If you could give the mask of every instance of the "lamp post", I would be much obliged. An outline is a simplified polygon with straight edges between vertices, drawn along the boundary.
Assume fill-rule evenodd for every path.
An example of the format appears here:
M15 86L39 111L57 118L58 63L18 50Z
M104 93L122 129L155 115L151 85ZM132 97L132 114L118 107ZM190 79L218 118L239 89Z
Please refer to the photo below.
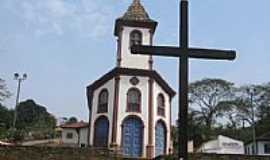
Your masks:
M256 135L255 120L255 111L253 103L253 101L256 90L255 88L248 88L247 91L250 96L250 102L252 114L252 128L253 142L253 146L254 150L253 154L255 155L257 154L257 150Z
M16 101L14 113L13 123L13 127L14 129L16 128L17 112L17 107L19 103L19 99L21 86L22 81L26 80L27 76L27 75L25 72L22 76L22 77L18 74L20 73L15 73L14 76L14 80L17 80L18 81L17 92L16 97Z

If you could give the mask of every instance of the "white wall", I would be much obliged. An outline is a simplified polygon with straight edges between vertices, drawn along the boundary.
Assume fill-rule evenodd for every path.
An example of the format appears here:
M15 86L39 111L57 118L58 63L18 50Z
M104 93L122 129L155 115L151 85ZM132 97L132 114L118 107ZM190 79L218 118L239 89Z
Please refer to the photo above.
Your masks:
M81 128L79 133L80 135L80 147L83 143L86 147L87 145L87 140L88 132L88 128Z
M221 151L219 152L226 154L226 153L231 154L243 154L245 153L244 148L244 143L242 141L238 141L224 136L219 136L218 140L219 142L219 146L221 149Z
M65 128L64 130L63 128L62 135L62 142L65 144L73 145L77 145L78 143L78 135L75 129L71 129ZM67 136L68 133L72 133L73 134L73 138L72 139L68 139Z
M261 155L270 155L269 153L267 153L269 154L265 153L264 146L266 144L270 144L270 141L258 141L257 144L257 149L258 153L256 154ZM245 154L253 155L252 149L253 143L249 143L251 144L246 145L246 151L247 153Z
M244 145L242 141L235 140L228 137L222 136L217 136L219 137L215 140L210 141L203 144L199 151L204 153L208 153L225 154L243 154L245 153L244 149Z
M125 26L126 27L123 27L122 35L121 54L121 67L126 68L148 69L149 69L149 60L150 56L140 55L132 55L130 51L130 45L129 47L130 37L130 33L134 30L138 30L142 32L142 38L143 36L142 43L144 45L150 45L150 38L151 40L150 33L150 29L144 28L129 27Z
M67 145L76 146L80 147L82 145L80 144L85 144L86 147L87 145L87 140L88 128L81 128L79 129L80 139L79 146L78 143L78 139L79 137L77 132L76 129L68 128L63 128L62 133L62 140L63 144ZM73 134L73 138L72 139L68 139L67 136L68 133L72 133Z
M130 115L135 115L141 118L141 119L144 123L144 131L143 140L144 138L143 145L143 156L146 156L146 146L148 142L148 82L149 78L145 77L137 77L139 80L140 81L138 85L134 86L129 82L130 78L134 77L132 76L121 76L120 78L119 97L120 98L119 100L118 119L117 142L120 146L121 144L122 128L121 126L123 122L124 118L125 118ZM128 90L133 87L134 87L140 90L141 92L141 113L126 112L127 94Z
M135 86L130 83L130 79L135 76L120 75L119 96L118 118L117 123L117 136L116 143L121 147L122 133L122 124L124 119L130 115L134 115L138 117L142 120L144 124L143 145L143 157L147 156L146 155L146 147L148 143L148 119L149 121L148 112L149 114L148 107L149 83L149 77L141 77L137 76L139 83ZM114 96L114 84L115 82L113 78L105 84L94 92L92 111L91 129L90 140L90 145L93 145L94 127L95 120L100 116L103 115L107 116L110 122L109 135L109 144L111 143L112 129L113 110ZM154 81L153 86L153 95L154 129L156 124L158 120L162 120L166 123L167 136L167 140L166 149L168 154L171 145L170 140L171 139L170 134L170 100L169 96L159 85L159 84ZM130 88L136 88L140 90L141 94L141 113L127 112L127 93ZM98 96L100 92L104 88L108 89L109 93L109 102L108 113L101 114L97 114ZM164 94L166 108L165 113L165 117L157 115L157 98L160 93ZM155 139L155 129L153 132L154 141ZM155 145L155 140L154 143Z
M265 153L264 146L266 144L270 144L270 142L268 141L260 141L257 143L258 147L258 154L261 155L270 155L269 153Z
M154 116L154 128L159 120L161 120L166 123L167 137L166 152L169 153L169 149L171 145L170 142L171 137L170 132L171 132L170 123L170 114L171 110L170 101L170 96L161 88L157 82L154 82L153 89L153 98ZM158 112L158 105L157 98L160 93L163 94L163 95L165 99L165 117L161 116L159 116L157 112ZM155 129L154 131L154 138L155 136ZM155 143L155 137L154 139L154 145Z
M102 86L96 90L94 92L93 99L91 123L90 143L90 145L93 145L94 131L94 124L97 118L98 118L103 115L104 115L108 118L109 122L109 133L108 146L111 142L111 138L112 128L111 130L113 115L113 111L114 93L114 85L115 81L116 80L112 79L110 80ZM108 113L105 113L97 114L98 100L99 93L104 89L107 89L109 93L108 108Z

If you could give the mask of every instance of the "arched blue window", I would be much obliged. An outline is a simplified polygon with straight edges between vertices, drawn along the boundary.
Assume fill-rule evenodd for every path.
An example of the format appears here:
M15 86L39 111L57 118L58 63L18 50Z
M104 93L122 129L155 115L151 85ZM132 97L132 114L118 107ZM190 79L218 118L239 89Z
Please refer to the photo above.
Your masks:
M163 94L159 94L157 98L157 106L158 106L157 110L157 114L161 116L165 116L165 99Z
M158 121L155 128L155 156L163 155L166 154L166 127L164 122L162 121Z
M97 112L100 113L107 113L108 111L108 98L109 94L107 90L108 89L105 89L101 91L99 95L98 102L98 107Z
M131 88L131 90L130 88L127 94L127 111L130 112L141 112L141 91L140 93L139 89L135 88Z
M102 147L100 148L106 147L108 146L108 142L109 126L109 122L107 118L108 117L103 116L101 117L100 117L96 120L94 128L94 147Z
M135 30L131 32L130 35L130 47L134 45L141 45L142 43L142 33L140 32L141 31Z

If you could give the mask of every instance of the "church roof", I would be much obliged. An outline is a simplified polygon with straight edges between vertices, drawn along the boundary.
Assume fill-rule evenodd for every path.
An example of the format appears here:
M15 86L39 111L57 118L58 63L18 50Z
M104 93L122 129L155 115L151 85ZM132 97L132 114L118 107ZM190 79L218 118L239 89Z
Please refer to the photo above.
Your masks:
M140 27L150 28L154 32L158 23L150 18L148 13L147 13L145 9L141 3L140 0L133 0L132 4L130 5L128 9L124 14L123 16L117 19L116 18L116 22L114 34L117 36L120 30L121 30L121 26L125 26Z
M75 129L80 128L86 128L90 125L88 123L81 121L82 122L78 122L69 124L65 124L60 126L62 128L71 128Z
M120 75L135 76L151 77L152 78L171 96L169 97L174 97L176 93L168 84L156 71L152 70L137 69L125 68L119 68L117 67L115 68L106 74L101 77L101 78L97 80L93 83L87 87L88 94L90 92L92 92L100 87L108 81L115 77L116 76Z
M125 20L140 21L145 21L143 22L150 21L154 21L152 20L151 20L148 14L141 3L140 4L140 0L133 0L133 2L129 7L127 11L124 15L124 16L119 19L121 19Z

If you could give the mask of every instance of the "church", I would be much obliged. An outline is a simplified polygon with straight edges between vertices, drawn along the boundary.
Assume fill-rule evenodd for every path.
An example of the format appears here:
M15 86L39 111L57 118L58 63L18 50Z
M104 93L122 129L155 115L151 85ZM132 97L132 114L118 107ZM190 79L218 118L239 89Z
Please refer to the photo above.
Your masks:
M133 0L126 13L115 21L115 25L114 34L117 38L116 65L111 71L105 74L87 87L87 95L89 111L89 124L87 141L90 147L115 149L126 157L145 158L153 158L159 155L169 154L172 149L171 136L171 105L172 99L175 95L175 92L153 67L153 60L152 56L138 55L133 55L130 50L131 46L135 44L152 45L155 32L158 23L151 19L139 0Z

